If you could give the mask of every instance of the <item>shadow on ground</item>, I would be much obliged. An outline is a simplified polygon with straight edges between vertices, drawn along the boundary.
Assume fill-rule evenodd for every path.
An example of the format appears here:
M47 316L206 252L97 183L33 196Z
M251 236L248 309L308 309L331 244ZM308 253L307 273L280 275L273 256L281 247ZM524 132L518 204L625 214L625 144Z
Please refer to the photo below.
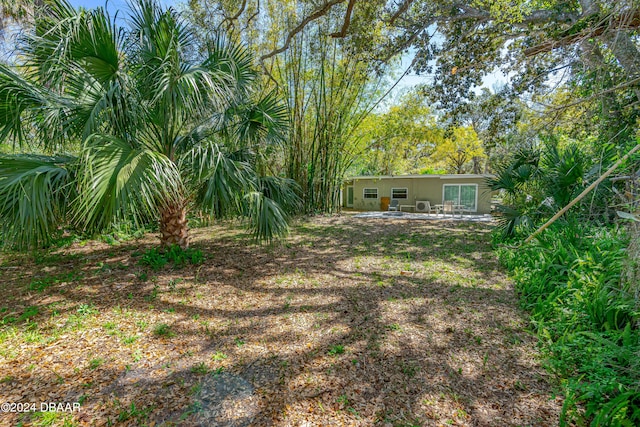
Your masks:
M0 368L0 394L16 400L82 401L82 409L70 418L76 423L130 425L389 425L394 426L461 425L556 425L561 402L554 400L538 361L534 340L524 329L526 315L518 311L514 292L492 253L487 224L325 217L300 222L284 244L274 247L250 246L245 235L232 225L195 230L194 246L207 256L204 264L177 269L166 267L157 271L139 265L139 254L156 243L151 238L114 247L98 243L38 256L39 263L18 258L4 262L2 291L7 296L3 315L18 319L35 306L38 314L5 324L0 335L4 348Z

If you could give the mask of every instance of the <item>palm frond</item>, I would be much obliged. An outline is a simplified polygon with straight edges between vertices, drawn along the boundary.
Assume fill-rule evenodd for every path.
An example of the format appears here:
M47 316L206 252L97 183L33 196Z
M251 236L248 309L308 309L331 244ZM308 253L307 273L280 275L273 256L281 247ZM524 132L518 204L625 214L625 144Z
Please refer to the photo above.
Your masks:
M8 244L21 249L40 247L48 244L55 235L58 227L65 219L68 202L72 193L73 172L68 168L77 161L72 157L51 157L27 155L18 156L0 156L0 216L3 240Z
M573 144L561 149L555 145L548 145L543 152L542 160L542 164L545 170L544 178L548 191L550 195L558 206L565 206L575 195L577 189L579 189L582 183L586 167L586 159L581 150L577 145Z
M283 236L289 232L287 215L279 204L271 198L267 197L261 192L250 192L244 197L247 204L247 215L250 229L256 242L266 242L271 243L275 238Z
M75 76L67 70L71 63L103 84L111 81L121 68L121 49L124 31L119 29L104 9L98 8L90 11L76 10L64 0L53 0L45 13L36 20L35 31L26 33L20 41L20 51L24 59L22 65L29 70L31 79L39 81L53 89L62 92L66 90L66 79Z
M155 1L140 0L133 4L132 27L129 44L130 54L137 61L130 63L134 78L138 83L138 91L148 110L148 121L161 130L162 139L160 143L166 151L172 151L171 147L185 131L187 124L201 122L212 115L214 111L222 111L227 108L230 100L236 96L235 78L226 70L207 67L207 61L199 62L202 55L192 30L172 8L163 11Z
M222 124L222 120L219 114L208 119L201 124L193 127L187 132L178 136L174 141L173 148L177 156L181 157L191 150L212 137L219 131ZM190 156L194 154L191 152Z
M196 202L207 212L213 214L217 217L224 217L234 214L240 214L243 210L243 195L256 189L256 178L255 173L249 163L235 159L220 146L209 140L195 146L182 157L180 165L184 175L193 177L189 184L194 190Z
M264 195L277 203L288 216L294 215L300 212L302 205L302 201L299 195L301 193L301 189L298 183L292 179L269 176L259 177L259 187Z
M534 150L521 149L517 152L506 162L496 166L495 176L486 180L487 184L491 190L496 191L502 190L512 197L522 192L527 187L531 186L533 181L540 176L539 159L539 153Z
M46 13L39 15L33 32L26 32L19 44L19 73L2 70L4 92L13 96L14 104L7 103L7 107L13 112L13 121L3 120L2 124L9 124L6 129L14 129L12 136L17 139L25 137L15 131L19 128L17 118L24 117L40 134L38 139L45 142L45 148L51 150L51 146L77 139L82 140L95 131L108 119L121 110L123 96L115 96L122 93L118 88L123 79L120 49L122 44L123 30L118 28L103 9L77 11L63 0L53 0L45 9ZM20 108L14 103L19 101L26 106L31 100L30 108Z
M207 57L202 66L213 74L221 74L231 76L234 82L234 91L237 95L238 99L245 99L249 94L257 75L253 68L254 59L249 50L239 42L234 42L220 34L217 34L207 42Z
M533 218L526 212L511 206L501 205L496 205L497 227L502 233L503 237L512 237L516 234L518 230L523 229L528 230L532 228L534 223Z
M235 126L236 130L236 137L238 141L242 141L244 145L248 144L252 146L263 144L269 144L283 142L286 135L286 131L289 123L289 112L287 108L275 91L272 91L254 103L247 104L234 108L239 119Z
M157 209L166 204L178 204L183 202L184 190L179 172L173 163L164 155L142 147L133 147L125 141L112 136L94 135L88 139L85 145L79 180L79 197L75 204L77 206L73 221L89 232L107 228L117 218L131 218L139 224L150 218L157 218Z
M5 66L0 64L0 140L4 141L9 138L21 145L24 143L30 126L43 107L48 104L46 90L28 81L24 77Z

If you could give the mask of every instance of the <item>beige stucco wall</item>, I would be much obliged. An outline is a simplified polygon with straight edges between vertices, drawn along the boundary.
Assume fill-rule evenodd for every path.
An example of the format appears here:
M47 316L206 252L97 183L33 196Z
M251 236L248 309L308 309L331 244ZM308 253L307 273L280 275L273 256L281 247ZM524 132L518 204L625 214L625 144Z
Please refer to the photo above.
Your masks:
M381 197L391 197L391 188L408 188L408 199L400 200L400 204L415 205L415 201L428 201L433 205L443 203L443 184L478 184L477 214L491 213L491 193L485 183L486 176L478 175L427 175L415 177L358 177L345 183L343 194L343 206L346 206L347 187L352 184L354 188L354 203L353 208L357 210L370 211L380 210ZM364 188L378 188L378 199L364 199Z

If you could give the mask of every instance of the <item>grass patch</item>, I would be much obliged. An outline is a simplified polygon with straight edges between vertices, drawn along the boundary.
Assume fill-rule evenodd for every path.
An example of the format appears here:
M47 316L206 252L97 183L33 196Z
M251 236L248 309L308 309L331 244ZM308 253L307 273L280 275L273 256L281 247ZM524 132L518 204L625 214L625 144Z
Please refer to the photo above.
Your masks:
M345 349L343 345L338 344L333 346L328 350L327 354L331 356L336 356L345 353Z
M89 369L94 370L96 369L105 363L105 360L101 358L95 358L90 360L88 365Z
M38 278L33 280L28 284L27 289L31 291L43 292L50 287L63 283L74 282L78 280L82 277L82 273L74 272L69 272L62 274L54 275Z
M155 326L153 332L155 336L169 338L175 336L175 334L171 329L169 325L163 323Z

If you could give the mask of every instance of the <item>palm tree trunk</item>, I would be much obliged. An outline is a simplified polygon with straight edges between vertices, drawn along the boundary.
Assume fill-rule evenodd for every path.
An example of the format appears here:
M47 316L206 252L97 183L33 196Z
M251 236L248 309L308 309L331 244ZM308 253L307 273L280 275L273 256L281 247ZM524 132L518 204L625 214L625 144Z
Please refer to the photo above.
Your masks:
M185 206L181 205L170 205L170 206L163 208L160 213L160 219L161 245L167 247L177 245L184 249L188 247L189 241L187 221L186 214L187 210Z

